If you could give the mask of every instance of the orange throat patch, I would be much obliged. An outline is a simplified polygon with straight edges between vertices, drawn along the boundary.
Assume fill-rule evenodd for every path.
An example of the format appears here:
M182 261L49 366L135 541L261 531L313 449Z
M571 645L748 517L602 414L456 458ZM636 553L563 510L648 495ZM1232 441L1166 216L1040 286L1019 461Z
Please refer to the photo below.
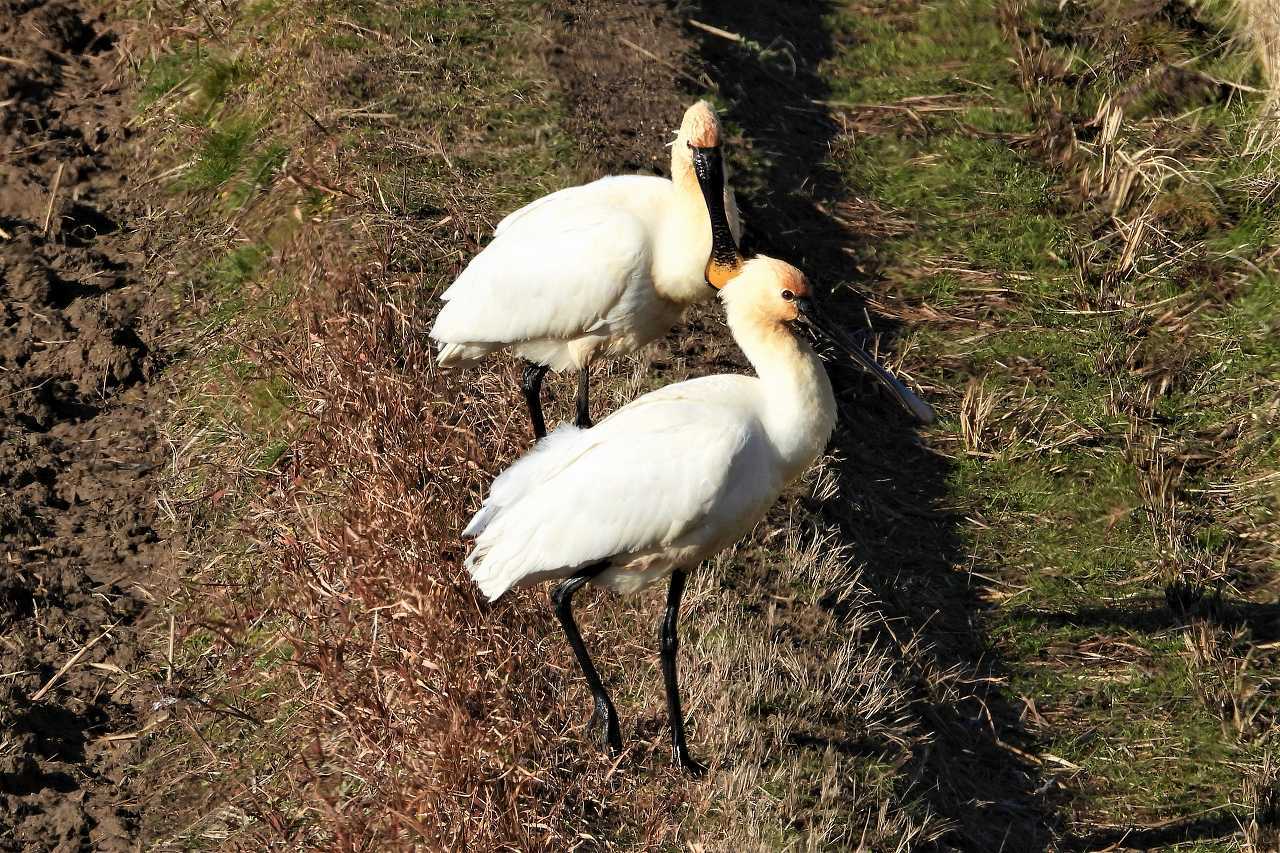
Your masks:
M712 257L706 268L705 275L707 282L717 289L721 289L733 278L739 273L742 267L742 260L728 262Z

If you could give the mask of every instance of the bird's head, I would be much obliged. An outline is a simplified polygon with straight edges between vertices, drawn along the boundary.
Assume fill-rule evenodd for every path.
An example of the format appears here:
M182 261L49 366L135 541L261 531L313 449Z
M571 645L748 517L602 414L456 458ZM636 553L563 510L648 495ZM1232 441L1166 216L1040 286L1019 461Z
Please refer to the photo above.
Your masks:
M677 134L677 144L682 143L689 148L718 148L721 144L721 124L715 111L707 101L698 101L685 111L680 128Z
M722 153L722 129L719 119L711 105L705 101L698 101L685 111L681 125L672 144L673 177L679 180L695 179L703 194L717 196L723 194L724 180Z
M794 266L766 256L757 256L743 263L740 272L721 289L721 297L730 311L731 321L734 316L742 317L767 329L771 328L803 326L816 337L827 341L843 352L887 389L895 400L921 423L933 423L934 413L929 406L882 366L819 308L806 276Z
M791 264L763 255L759 255L745 262L736 276L729 280L721 289L721 298L727 304L747 308L756 319L772 324L791 324L801 317L801 305L806 304L810 297L810 287L805 274Z

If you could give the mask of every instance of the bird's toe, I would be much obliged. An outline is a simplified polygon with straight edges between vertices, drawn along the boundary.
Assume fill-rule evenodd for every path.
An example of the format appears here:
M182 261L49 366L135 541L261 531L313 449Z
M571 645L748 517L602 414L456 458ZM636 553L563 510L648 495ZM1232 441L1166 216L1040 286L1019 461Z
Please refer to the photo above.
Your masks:
M694 758L687 750L677 749L675 752L675 758L682 770L694 778L699 779L705 777L708 771L708 766Z
M594 711L589 726L596 734L597 740L613 754L618 756L622 751L622 746L619 722L615 711L610 707L597 705Z

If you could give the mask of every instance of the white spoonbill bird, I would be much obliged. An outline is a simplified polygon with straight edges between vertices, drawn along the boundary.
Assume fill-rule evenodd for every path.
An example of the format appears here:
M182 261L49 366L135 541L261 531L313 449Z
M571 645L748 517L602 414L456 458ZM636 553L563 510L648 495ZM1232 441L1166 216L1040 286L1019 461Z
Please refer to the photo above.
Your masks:
M586 650L571 612L572 595L587 582L627 594L671 576L660 648L676 761L695 774L706 769L688 754L676 678L677 620L687 571L749 532L784 490L823 450L835 424L836 404L823 363L791 324L802 320L833 341L888 387L898 401L925 423L932 420L932 410L815 310L804 274L785 263L761 256L747 262L720 292L732 334L758 375L714 375L674 384L642 396L587 430L564 424L494 480L487 498L462 535L476 539L465 564L484 594L494 600L509 589L549 579L562 579L550 595L556 612L594 696L596 715L604 724L605 741L616 753L621 747L617 715Z
M546 435L540 400L540 385L547 370L579 370L576 425L589 428L589 365L594 359L632 353L669 331L689 305L706 299L737 270L740 227L734 196L725 184L721 151L721 126L710 104L699 102L687 109L671 151L671 180L654 176L614 176L552 193L512 213L499 223L493 240L442 295L444 304L429 334L439 345L437 363L444 368L470 365L492 351L509 348L526 361L522 384L536 439Z

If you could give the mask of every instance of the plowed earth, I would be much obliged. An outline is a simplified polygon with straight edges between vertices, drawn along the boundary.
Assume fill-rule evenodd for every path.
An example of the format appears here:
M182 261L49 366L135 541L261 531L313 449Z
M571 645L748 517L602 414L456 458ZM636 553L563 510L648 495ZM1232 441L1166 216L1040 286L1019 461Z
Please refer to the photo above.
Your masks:
M140 275L141 238L134 234L125 165L128 147L122 94L113 88L115 41L99 14L71 1L0 0L0 850L132 850L137 816L125 769L137 759L137 733L155 697L136 676L153 644L147 634L155 606L150 587L166 547L157 533L154 478L164 458L153 425L158 396L150 389L158 364L153 352L158 313Z

